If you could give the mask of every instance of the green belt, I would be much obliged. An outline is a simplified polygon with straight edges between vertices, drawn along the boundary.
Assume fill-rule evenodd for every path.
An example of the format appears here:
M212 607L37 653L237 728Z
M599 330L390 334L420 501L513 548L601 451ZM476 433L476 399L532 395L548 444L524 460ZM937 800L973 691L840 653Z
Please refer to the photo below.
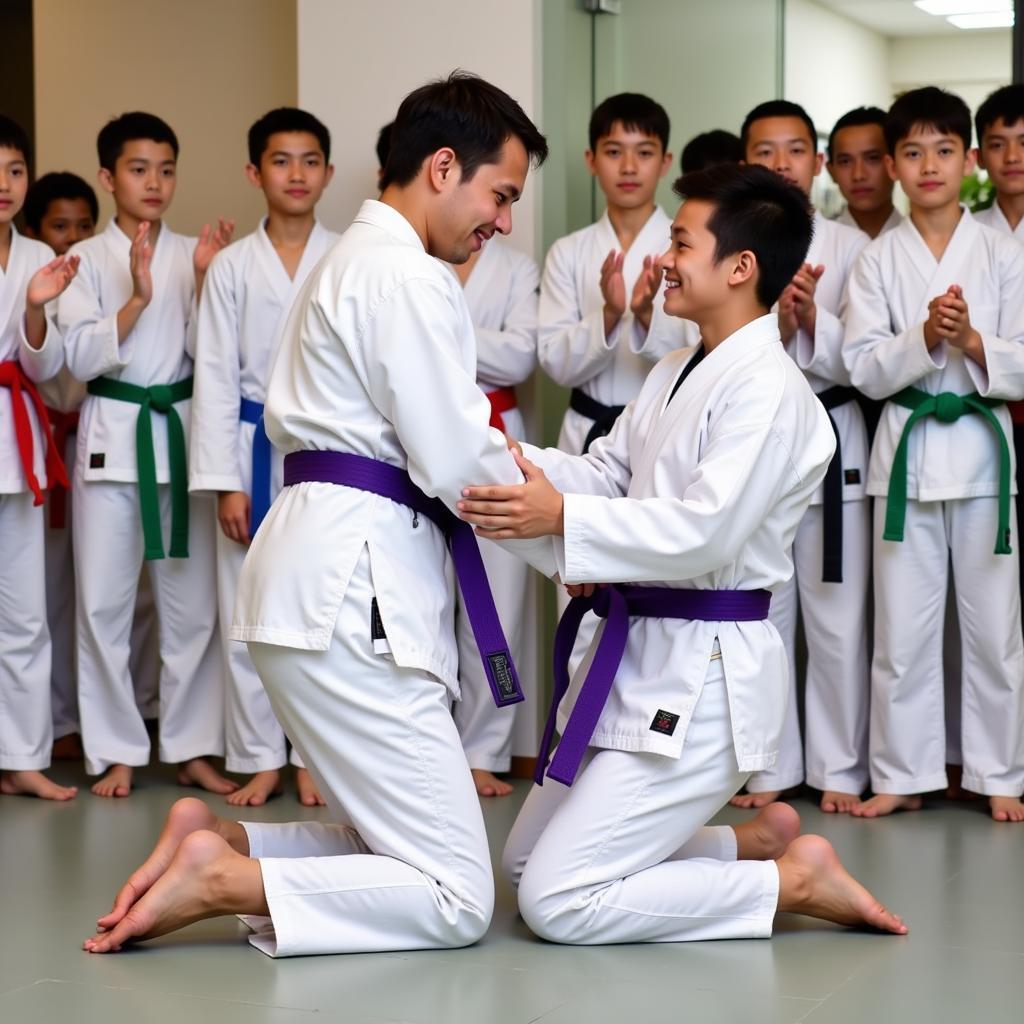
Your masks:
M180 417L173 407L175 403L191 398L193 391L193 378L189 377L167 385L140 386L105 377L98 377L87 384L88 394L141 405L136 423L136 453L140 506L146 560L163 559L164 554L150 411L167 415L172 518L170 558L188 558L189 506L186 449L183 426Z
M998 510L998 523L995 554L1010 554L1010 471L1011 461L1009 445L1003 428L992 409L1004 404L1001 400L989 399L974 393L963 395L947 392L934 395L909 386L891 397L890 401L910 410L911 414L905 424L893 460L890 476L883 539L891 541L903 542L907 497L907 451L909 436L915 424L926 417L933 416L942 423L953 424L963 415L978 414L984 416L998 437L1000 448Z

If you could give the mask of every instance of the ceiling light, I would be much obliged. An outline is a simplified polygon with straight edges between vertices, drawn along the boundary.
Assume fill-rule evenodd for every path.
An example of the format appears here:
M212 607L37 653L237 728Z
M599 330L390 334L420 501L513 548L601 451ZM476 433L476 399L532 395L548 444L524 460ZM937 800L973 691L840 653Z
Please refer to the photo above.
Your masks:
M1011 28L1014 24L1014 14L1012 10L981 13L961 14L949 16L947 20L956 27L964 29Z
M927 13L936 16L941 16L977 14L996 12L1012 12L1013 8L1012 0L915 0L915 6Z

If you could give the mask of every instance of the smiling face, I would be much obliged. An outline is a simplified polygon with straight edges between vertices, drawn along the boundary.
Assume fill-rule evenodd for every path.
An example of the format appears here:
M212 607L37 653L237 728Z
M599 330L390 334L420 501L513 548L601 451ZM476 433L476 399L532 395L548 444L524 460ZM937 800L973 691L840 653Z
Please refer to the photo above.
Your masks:
M807 126L801 118L795 116L761 117L749 125L745 151L745 162L766 167L796 186L809 196L814 179L820 172L824 156L816 152L816 140L811 139Z
M319 142L311 132L277 132L269 136L258 166L247 165L247 173L252 183L263 190L270 208L287 216L303 216L312 211L322 195L333 174L333 167L327 164Z
M978 155L978 162L988 173L992 179L998 194L1009 196L1024 195L1024 119L1020 119L1008 125L1000 118L984 130Z
M598 138L594 152L587 150L586 157L589 170L597 179L599 185L609 204L622 209L641 209L652 204L659 180L666 174L671 164L671 154L665 154L660 138L635 130L628 130L619 122L615 122L608 134Z
M892 201L893 183L886 170L885 157L886 147L882 126L877 124L847 126L836 132L832 147L832 159L828 166L829 173L838 186L851 210L867 213L890 206Z
M176 161L171 144L145 139L127 141L115 163L113 172L101 167L99 178L101 186L112 194L119 212L123 212L140 221L159 221L173 198L176 182Z
M894 155L886 157L886 164L891 176L900 183L912 205L929 210L958 203L962 179L974 169L973 154L965 150L963 140L957 135L941 132L929 125L915 125L908 135L897 142Z
M28 169L24 154L19 150L0 145L0 225L9 225L23 206L28 186Z
M525 148L519 137L511 136L504 143L496 162L480 164L467 182L462 179L461 168L451 149L438 150L428 162L428 171L437 190L437 204L430 218L427 249L433 255L452 264L463 264L495 233L508 234L512 227L512 206L521 195L529 167L529 159Z

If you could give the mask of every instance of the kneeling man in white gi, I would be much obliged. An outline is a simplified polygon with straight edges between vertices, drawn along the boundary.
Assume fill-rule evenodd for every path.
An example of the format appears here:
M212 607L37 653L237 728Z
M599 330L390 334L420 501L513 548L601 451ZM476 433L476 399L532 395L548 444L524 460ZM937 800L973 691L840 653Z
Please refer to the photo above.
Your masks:
M482 814L448 701L458 695L454 578L457 574L494 700L504 706L522 697L486 582L473 531L452 513L463 487L476 479L502 485L524 480L501 432L488 426L492 408L476 383L475 331L459 281L440 261L462 264L496 231L506 235L530 165L546 156L545 140L512 98L475 76L459 73L410 93L398 111L380 199L365 202L352 225L303 286L285 326L267 390L265 422L270 439L285 453L285 484L252 543L239 583L232 639L245 640L277 717L326 799L333 823L245 824L218 818L199 800L178 801L152 854L127 882L85 949L102 953L222 913L254 915L252 943L270 955L455 947L475 942L488 927L493 907L493 880ZM552 541L546 539L510 545L550 575L555 573Z
M804 259L812 230L811 210L802 192L761 167L723 166L683 177L675 188L685 200L672 226L671 246L661 262L666 278L664 311L700 325L702 345L665 356L610 433L581 457L523 446L526 485L469 487L460 508L463 518L496 539L554 537L560 576L576 594L556 636L556 690L561 738L549 768L546 750L557 720L550 719L536 781L507 842L504 858L525 922L541 937L569 944L768 937L778 911L903 934L907 928L844 870L829 842L818 836L799 836L799 819L792 807L771 803L755 821L734 828L705 825L752 773L774 765L786 709L787 661L782 640L767 618L772 591L792 575L792 538L834 452L834 434L823 407L781 345L777 321L768 311ZM565 665L579 621L590 608L605 620L570 686Z

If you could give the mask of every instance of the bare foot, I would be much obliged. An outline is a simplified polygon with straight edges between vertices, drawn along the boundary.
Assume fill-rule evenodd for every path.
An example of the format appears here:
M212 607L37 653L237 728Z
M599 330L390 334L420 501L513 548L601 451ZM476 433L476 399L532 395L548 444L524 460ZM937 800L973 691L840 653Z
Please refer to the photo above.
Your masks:
M492 772L482 769L470 769L478 795L486 797L502 797L513 793L513 786L506 782L497 778Z
M80 735L76 732L56 739L53 744L51 756L52 760L81 760L84 755Z
M110 797L123 798L129 796L132 786L133 768L125 765L115 764L91 788L91 793L104 797Z
M775 860L782 856L790 844L800 834L800 818L796 810L787 804L778 802L765 807L754 819L732 828L737 836L737 860Z
M275 770L256 772L245 785L229 793L226 798L227 803L236 806L260 806L266 803L271 797L279 795L282 791L280 771Z
M826 790L822 794L820 809L827 813L851 813L861 802L860 795L840 791Z
M0 791L5 795L22 795L63 802L74 798L77 793L77 787L64 787L50 780L43 772L35 770L25 770L21 771L8 771L0 772Z
M990 796L988 799L993 820L1003 822L1024 822L1024 805L1018 797Z
M897 811L919 811L923 806L923 798L919 795L877 794L870 799L860 803L849 812L854 816L864 818L875 818L889 815Z
M188 835L198 830L219 831L220 820L203 801L191 797L177 800L169 811L162 831L152 852L144 862L129 878L117 894L111 911L97 920L98 930L105 931L114 927L125 915L131 907L156 881L166 870L183 839Z
M830 843L821 836L807 835L794 840L785 854L777 861L780 877L779 912L797 913L848 926L863 926L897 934L906 934L908 930L900 917L891 913L846 871Z
M746 809L763 808L774 802L778 801L782 791L766 791L764 792L750 792L739 794L730 799L730 804L736 807Z
M297 767L295 771L295 780L298 799L303 806L326 806L326 801L309 772L306 768Z
M238 784L222 776L210 763L206 758L199 757L185 762L179 766L178 777L178 784L182 786L194 786L219 795L227 795L233 793L239 788Z
M191 833L183 839L166 870L110 931L101 931L83 943L83 948L91 953L118 952L125 943L157 937L203 919L227 913L269 914L263 893L259 862L236 853L227 842L214 832L202 830Z

